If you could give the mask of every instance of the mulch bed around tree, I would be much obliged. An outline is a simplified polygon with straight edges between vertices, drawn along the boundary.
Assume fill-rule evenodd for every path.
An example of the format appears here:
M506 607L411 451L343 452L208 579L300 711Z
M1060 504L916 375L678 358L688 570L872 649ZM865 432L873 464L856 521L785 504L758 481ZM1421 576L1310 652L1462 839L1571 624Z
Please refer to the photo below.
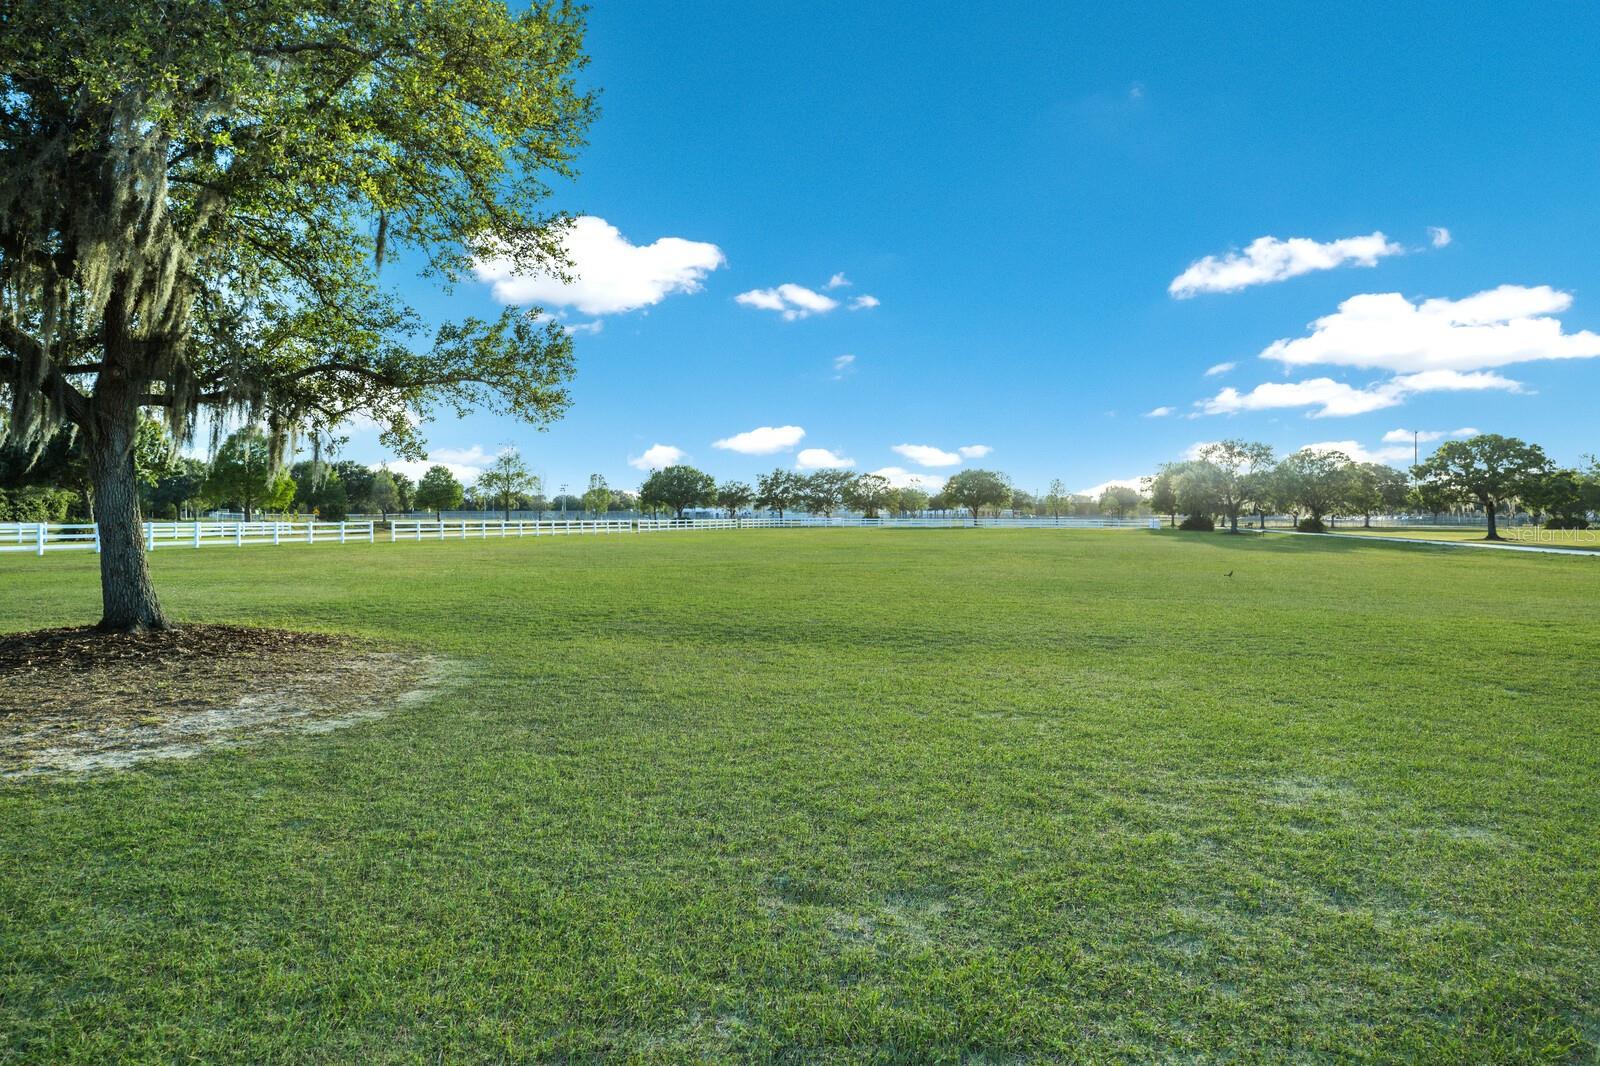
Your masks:
M347 637L261 628L189 624L167 630L136 634L105 634L89 628L56 629L0 635L0 777L120 767L145 759L189 756L210 747L236 746L257 734L323 730L382 715L390 708L435 688L443 661L430 656L373 647Z

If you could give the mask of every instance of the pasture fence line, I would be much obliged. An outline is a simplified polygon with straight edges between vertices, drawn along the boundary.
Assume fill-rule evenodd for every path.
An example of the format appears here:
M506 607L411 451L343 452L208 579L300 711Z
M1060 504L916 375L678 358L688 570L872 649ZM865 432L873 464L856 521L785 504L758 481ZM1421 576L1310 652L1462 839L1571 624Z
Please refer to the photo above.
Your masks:
M1158 529L1161 523L1155 518L1101 518L907 517L874 519L855 516L754 516L733 518L574 520L410 520L338 522L310 521L156 521L142 524L145 550L263 545L376 543L386 535L387 541L462 540L540 536L629 534L706 530L830 528L867 528ZM97 523L0 523L0 553L43 555L47 552L77 550L100 552L101 544Z

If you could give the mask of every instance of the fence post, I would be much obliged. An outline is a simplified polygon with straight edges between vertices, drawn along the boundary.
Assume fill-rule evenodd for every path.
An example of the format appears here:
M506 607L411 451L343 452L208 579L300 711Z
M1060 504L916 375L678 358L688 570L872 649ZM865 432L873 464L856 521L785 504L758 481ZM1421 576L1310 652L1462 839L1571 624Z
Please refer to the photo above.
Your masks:
M346 541L346 521L341 520L339 524L339 542L342 546Z
M243 540L243 535L244 523L239 521L236 525L235 532L236 546L242 546Z
M36 526L37 548L37 554L42 557L45 553L45 548L47 537L47 525L39 522Z
M397 535L396 528L396 523L391 522L389 527L390 537L390 543L395 543Z
M370 544L375 542L375 522L369 520L367 524L368 526L368 542ZM391 528L391 541L392 539L392 525Z
M155 525L152 521L144 523L147 542L147 551L154 551L156 546Z
M314 544L314 538L316 521L313 517L307 524L307 544Z
M201 547L201 525L198 517L194 524L194 542L193 546L197 549Z
M273 524L273 542L274 546L278 546L281 542L280 536L281 530L281 523L275 521Z
M97 522L93 526L94 550L98 555L101 551L101 543L99 526Z

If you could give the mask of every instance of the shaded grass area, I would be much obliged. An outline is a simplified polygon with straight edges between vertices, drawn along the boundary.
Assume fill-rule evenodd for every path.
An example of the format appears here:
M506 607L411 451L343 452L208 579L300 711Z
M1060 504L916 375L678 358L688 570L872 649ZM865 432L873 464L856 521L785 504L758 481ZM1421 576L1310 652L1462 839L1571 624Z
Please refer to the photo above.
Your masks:
M1030 1061L1207 1057L1527 1062L1587 1061L1600 1045L1600 729L1592 667L1600 644L1600 577L1589 560L1411 549L1333 540L1079 531L797 530L532 541L156 553L156 576L178 618L362 634L472 663L476 681L438 701L358 728L89 779L0 786L0 1059L487 1061L507 1059ZM97 595L87 559L53 557L0 568L0 630L91 620Z

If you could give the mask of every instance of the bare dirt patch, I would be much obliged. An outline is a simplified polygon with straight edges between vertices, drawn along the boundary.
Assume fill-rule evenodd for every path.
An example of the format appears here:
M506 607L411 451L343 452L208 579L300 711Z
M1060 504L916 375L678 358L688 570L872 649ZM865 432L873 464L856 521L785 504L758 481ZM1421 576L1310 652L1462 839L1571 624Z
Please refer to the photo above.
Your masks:
M230 626L187 625L170 631L131 635L105 635L89 629L61 629L0 636L0 778L114 769L146 760L189 757L211 748L238 746L267 736L293 732L323 732L377 717L435 694L451 673L449 661L435 657L376 647L338 636Z

